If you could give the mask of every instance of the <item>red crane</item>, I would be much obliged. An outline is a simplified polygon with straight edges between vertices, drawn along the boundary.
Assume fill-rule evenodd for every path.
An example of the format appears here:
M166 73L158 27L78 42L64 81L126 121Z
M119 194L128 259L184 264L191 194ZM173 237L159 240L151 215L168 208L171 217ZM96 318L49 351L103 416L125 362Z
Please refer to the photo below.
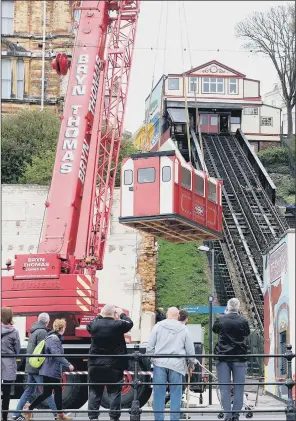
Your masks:
M13 276L2 277L2 305L11 307L16 315L35 315L45 310L53 314L67 318L67 338L73 338L85 335L79 329L83 317L96 314L98 307L98 284L95 271L102 269L121 141L138 18L140 1L98 1L86 0L76 3L75 8L81 10L72 57L71 66L65 54L58 54L53 62L53 66L59 74L66 74L70 66L69 81L65 101L51 186L46 206L46 213L41 241L36 254L16 255L14 267L7 261L7 270L14 270Z

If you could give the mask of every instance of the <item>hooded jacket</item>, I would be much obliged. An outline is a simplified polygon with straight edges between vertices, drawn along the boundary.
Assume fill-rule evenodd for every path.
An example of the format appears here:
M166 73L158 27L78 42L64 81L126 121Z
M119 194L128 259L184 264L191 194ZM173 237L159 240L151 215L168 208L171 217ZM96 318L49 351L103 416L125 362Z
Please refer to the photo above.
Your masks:
M60 357L46 357L44 362L40 369L39 374L45 376L60 379L62 378L62 370L63 366L68 368L71 364L67 359L63 357L64 351L62 344L62 336L55 332L56 331L52 331L48 333L48 337L45 341L44 354L60 354Z
M49 330L43 322L37 321L32 326L30 330L30 334L27 347L27 354L32 354L34 350L38 343L42 341L48 334ZM29 374L34 374L38 375L39 373L39 369L37 368L33 368L29 363L29 357L28 359L27 357L26 362L25 372Z
M20 341L19 332L11 325L7 325L1 324L1 354L12 354L12 355L20 353ZM1 380L12 381L16 380L17 367L16 358L1 358Z
M219 334L218 342L215 347L214 353L220 356L216 358L218 361L239 362L247 361L247 358L243 357L225 357L228 355L242 355L247 354L248 350L245 340L250 333L250 330L248 322L245 318L237 313L231 311L217 318L213 326L213 332Z
M188 360L188 364L190 368L195 366L196 358L186 358L185 355L194 355L195 351L194 344L190 334L185 324L173 319L166 319L156 324L152 330L146 350L147 354L161 354L184 355L184 358L152 358L152 363L156 366L173 370L186 376L187 371L187 365L186 360Z

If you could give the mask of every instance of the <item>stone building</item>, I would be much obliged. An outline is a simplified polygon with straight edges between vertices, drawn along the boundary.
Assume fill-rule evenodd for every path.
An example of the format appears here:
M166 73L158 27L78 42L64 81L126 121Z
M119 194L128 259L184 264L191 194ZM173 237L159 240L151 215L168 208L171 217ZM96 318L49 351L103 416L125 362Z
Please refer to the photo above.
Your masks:
M57 52L65 52L70 56L73 44L73 25L74 17L72 1L59 1L49 0L45 1L21 0L1 0L1 29L2 36L1 43L1 53L2 57L1 70L2 114L15 113L23 109L39 109L41 102L42 77L43 17L43 7L46 2L46 22L45 64L44 108L55 108L58 112L67 84L67 77L61 79L51 67L51 61Z

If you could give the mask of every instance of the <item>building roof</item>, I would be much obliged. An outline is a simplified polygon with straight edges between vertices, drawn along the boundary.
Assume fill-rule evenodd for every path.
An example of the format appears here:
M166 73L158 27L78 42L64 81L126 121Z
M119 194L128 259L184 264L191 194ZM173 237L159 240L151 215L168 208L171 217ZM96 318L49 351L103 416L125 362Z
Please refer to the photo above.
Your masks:
M223 70L227 72L233 73L235 75L239 77L244 78L246 77L246 75L241 73L236 70L229 67L215 60L212 60L199 66L189 70L183 73L183 75L188 75L194 73L215 73L209 69L213 68L211 69L217 69L217 74L220 74L219 70Z
M9 41L7 38L3 37L1 40L1 42L2 46L6 46L8 51L14 54L18 52L28 52L25 48L20 45L20 44Z

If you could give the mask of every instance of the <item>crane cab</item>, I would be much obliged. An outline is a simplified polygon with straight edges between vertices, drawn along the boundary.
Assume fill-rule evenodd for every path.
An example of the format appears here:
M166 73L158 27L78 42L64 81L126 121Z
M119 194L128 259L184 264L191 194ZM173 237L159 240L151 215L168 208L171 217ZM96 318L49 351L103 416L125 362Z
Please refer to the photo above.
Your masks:
M189 242L220 239L222 235L222 181L209 177L206 172L196 170L178 155L178 150L134 154L123 160L121 168L121 211L119 221L122 224L150 234L154 236L161 237L171 242Z

